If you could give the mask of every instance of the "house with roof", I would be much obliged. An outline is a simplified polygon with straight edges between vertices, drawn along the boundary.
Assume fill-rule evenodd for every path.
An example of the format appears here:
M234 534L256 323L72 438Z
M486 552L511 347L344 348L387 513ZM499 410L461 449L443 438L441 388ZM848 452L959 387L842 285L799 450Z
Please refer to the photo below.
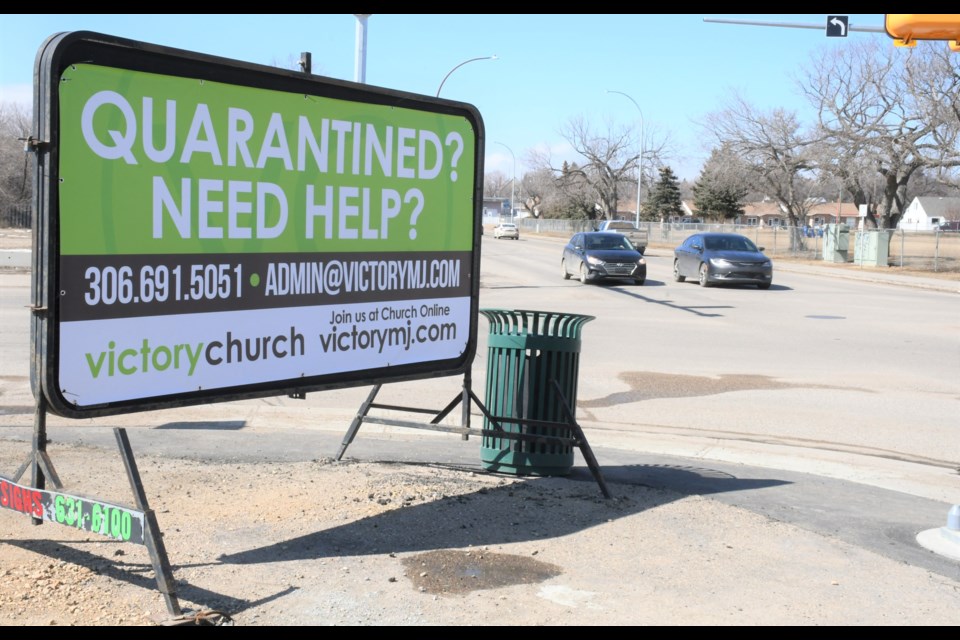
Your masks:
M857 225L859 220L859 209L855 203L847 202L823 202L810 206L805 217L807 226L812 227L818 227L828 224L841 223L853 227Z
M945 222L960 220L960 198L954 197L921 196L923 197L915 197L904 211L898 224L898 229L908 231L933 231Z
M778 202L768 200L758 202L744 203L743 208L744 212L738 223L750 226L760 226L773 227L786 226L788 223L788 217Z
M809 207L804 219L799 222L813 228L839 222L853 226L857 224L859 216L857 204L849 202L820 202ZM753 226L773 227L788 226L790 222L786 212L780 203L772 200L765 200L757 202L743 203L744 213L732 222L742 225ZM693 202L683 201L684 208L694 217L700 215L693 207Z

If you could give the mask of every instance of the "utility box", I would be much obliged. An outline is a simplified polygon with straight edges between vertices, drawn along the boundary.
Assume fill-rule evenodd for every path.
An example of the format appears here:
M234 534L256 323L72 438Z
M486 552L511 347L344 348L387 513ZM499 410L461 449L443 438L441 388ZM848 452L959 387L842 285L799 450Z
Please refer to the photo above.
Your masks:
M883 229L874 229L856 232L856 243L854 257L854 262L862 266L888 266L890 240L892 231Z
M823 260L828 262L841 263L849 262L849 226L842 223L840 224L827 224L823 239L824 244L823 255Z

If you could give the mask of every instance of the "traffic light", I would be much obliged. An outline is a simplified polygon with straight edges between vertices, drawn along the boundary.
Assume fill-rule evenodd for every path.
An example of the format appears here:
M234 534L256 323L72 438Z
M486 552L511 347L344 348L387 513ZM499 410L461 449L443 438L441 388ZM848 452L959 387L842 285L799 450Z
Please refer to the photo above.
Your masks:
M894 45L904 47L914 47L917 40L947 40L951 51L960 52L960 14L885 14L885 29L888 35L895 40Z

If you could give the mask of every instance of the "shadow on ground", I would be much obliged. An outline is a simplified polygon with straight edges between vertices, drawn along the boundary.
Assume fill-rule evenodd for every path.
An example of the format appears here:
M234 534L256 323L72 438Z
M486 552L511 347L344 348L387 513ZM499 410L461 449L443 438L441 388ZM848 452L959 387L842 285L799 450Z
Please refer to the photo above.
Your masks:
M570 476L561 478L529 478L523 482L398 508L342 525L238 553L221 556L219 560L224 563L247 564L314 559L333 556L420 552L444 549L505 544L562 537L677 500L687 494L669 489L675 484L696 488L698 494L757 489L785 484L778 480L745 480L706 469L639 465L603 467L603 474L614 496L604 500L594 479L586 468L575 468ZM428 531L422 527L425 522L432 523Z

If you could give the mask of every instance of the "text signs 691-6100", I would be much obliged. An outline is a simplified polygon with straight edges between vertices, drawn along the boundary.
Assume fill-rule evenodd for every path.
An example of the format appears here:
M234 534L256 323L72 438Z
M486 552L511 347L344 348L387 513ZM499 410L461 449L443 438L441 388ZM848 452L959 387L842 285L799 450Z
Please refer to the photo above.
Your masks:
M119 541L140 544L144 544L144 513L139 511L90 499L57 492L41 490L21 485L0 477L0 508L10 509L32 517L106 536Z

